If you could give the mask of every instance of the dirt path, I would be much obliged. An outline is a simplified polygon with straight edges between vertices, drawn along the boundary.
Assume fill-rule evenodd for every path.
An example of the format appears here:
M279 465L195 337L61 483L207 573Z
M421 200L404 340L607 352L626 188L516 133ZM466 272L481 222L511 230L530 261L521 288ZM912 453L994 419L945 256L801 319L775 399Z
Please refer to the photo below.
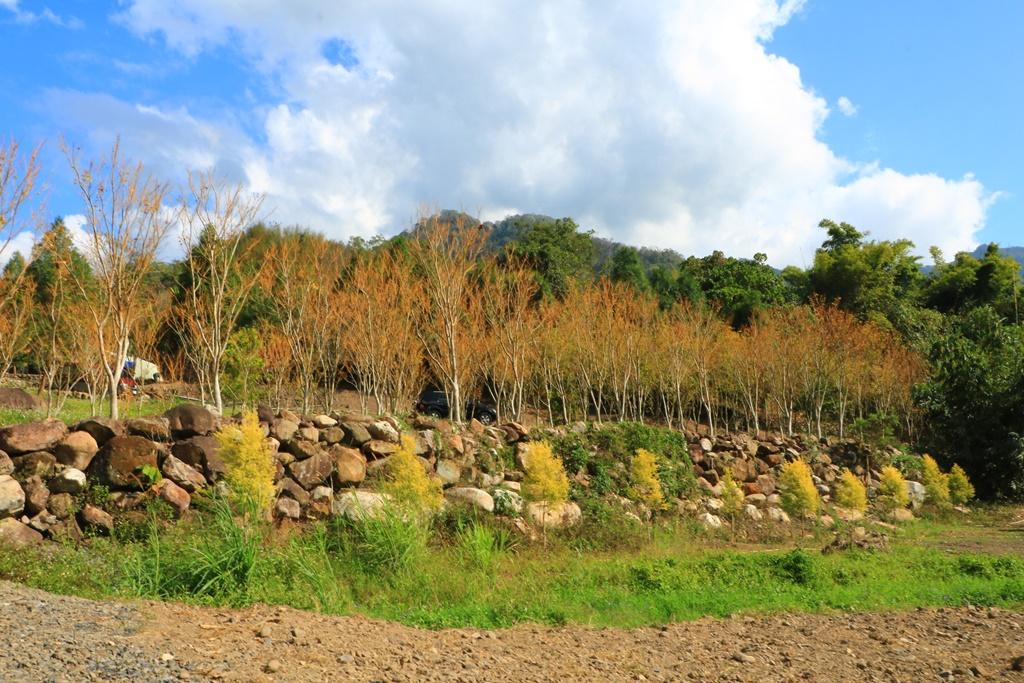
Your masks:
M432 632L361 617L328 617L282 607L257 606L240 610L194 608L176 604L97 602L57 596L0 582L0 681L283 681L299 683L317 681L859 681L1024 680L1024 659L1024 614L982 609L929 610L901 613L825 616L801 615L700 621L627 631L611 629L519 627L504 631L451 630Z

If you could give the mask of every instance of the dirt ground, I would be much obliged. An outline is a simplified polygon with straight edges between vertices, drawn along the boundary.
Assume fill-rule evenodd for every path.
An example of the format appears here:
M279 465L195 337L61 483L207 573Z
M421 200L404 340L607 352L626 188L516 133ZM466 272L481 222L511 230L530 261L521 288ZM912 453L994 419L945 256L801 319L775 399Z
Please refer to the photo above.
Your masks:
M627 631L581 627L546 628L525 626L489 632L470 629L428 631L361 617L333 617L262 605L240 610L196 608L177 604L98 602L59 596L0 582L0 681L214 681L218 682L423 681L823 681L1024 681L1024 614L979 608L935 609L875 614L786 615L758 618L709 619Z

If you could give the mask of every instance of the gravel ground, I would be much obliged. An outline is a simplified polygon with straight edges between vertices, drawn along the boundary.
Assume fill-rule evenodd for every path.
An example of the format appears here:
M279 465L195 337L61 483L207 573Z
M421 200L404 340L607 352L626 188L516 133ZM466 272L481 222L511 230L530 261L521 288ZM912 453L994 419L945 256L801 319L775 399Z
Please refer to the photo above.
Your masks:
M901 613L834 615L792 615L700 621L636 630L522 627L490 632L467 629L433 632L360 617L333 617L262 605L240 610L196 608L177 604L100 602L57 596L0 582L0 681L222 681L226 682L401 681L902 681L1024 680L1024 614L979 608L923 610Z

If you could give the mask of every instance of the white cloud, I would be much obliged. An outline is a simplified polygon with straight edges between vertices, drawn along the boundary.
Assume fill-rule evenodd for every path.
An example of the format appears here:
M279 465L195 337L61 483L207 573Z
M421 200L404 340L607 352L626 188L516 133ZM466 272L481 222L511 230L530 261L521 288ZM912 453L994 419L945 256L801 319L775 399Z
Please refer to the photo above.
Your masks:
M851 117L855 116L859 108L859 107L855 105L845 96L841 96L837 102L837 106L842 114L847 117Z
M127 3L119 19L141 36L157 35L197 61L211 47L236 46L281 90L278 100L257 105L263 128L258 140L244 135L226 114L223 121L200 121L183 108L134 107L103 96L55 94L69 112L91 111L86 127L110 138L118 130L133 152L179 175L185 167L214 163L266 193L276 221L303 224L338 237L399 230L421 202L478 208L489 218L500 214L500 207L577 218L581 226L625 242L705 254L716 248L742 257L765 250L773 264L797 263L823 241L815 225L824 217L848 221L882 239L916 235L922 250L932 243L970 246L991 198L976 180L903 175L890 169L858 168L834 154L818 135L829 113L827 103L804 86L797 66L770 53L770 35L801 7L801 1L743 0L678 0L649 3L545 3L533 6L506 1L409 3L382 0L323 3L318 1L136 0ZM325 41L345 41L359 62L346 68L322 56ZM857 108L844 96L837 108L848 115Z
M19 0L0 0L0 8L5 8L14 13L15 19L18 23L27 24L35 23L39 21L44 21L68 28L82 28L82 22L78 19L74 17L63 17L55 13L47 7L38 13L23 10L19 8Z

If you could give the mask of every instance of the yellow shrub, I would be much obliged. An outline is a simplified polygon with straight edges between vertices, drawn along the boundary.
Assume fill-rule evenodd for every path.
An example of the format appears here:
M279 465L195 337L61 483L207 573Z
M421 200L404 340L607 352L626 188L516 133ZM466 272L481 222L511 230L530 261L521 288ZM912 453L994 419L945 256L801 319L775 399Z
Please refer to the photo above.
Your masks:
M563 464L553 453L550 445L545 442L536 442L530 444L526 475L522 483L522 494L525 499L532 501L545 501L555 504L564 502L568 499L569 483Z
M241 425L228 424L216 433L221 455L227 467L226 481L232 492L238 496L250 499L259 505L262 510L267 510L273 505L275 495L274 478L276 471L274 460L260 426L256 412L250 411L243 414Z
M659 510L665 507L664 497L658 475L656 459L654 454L644 449L637 449L631 463L631 486L628 491L629 497L636 501L646 504L652 509Z
M388 459L388 479L380 489L391 496L395 504L416 514L436 512L440 510L443 500L442 486L439 480L428 477L424 468L415 456L415 443L411 437L403 435L401 448Z
M836 506L857 511L864 512L867 508L866 486L849 470L845 470L835 487L835 496L833 501Z
M906 507L910 502L904 478L898 469L892 466L888 466L882 469L878 495L878 502L884 510L893 510Z
M818 492L814 484L810 467L803 460L794 460L784 464L779 480L780 498L780 506L789 514L797 517L816 514L819 510L820 500Z
M723 504L722 511L727 514L733 515L739 512L744 500L744 496L742 490L733 478L731 467L725 467L725 473L720 481L721 495L721 500Z
M958 464L954 464L948 476L948 483L950 499L954 504L961 504L965 503L974 497L975 491L966 473Z
M922 476L926 494L926 500L931 503L940 505L950 502L949 476L942 473L936 461L929 455L925 454L922 459L923 465L923 469Z

